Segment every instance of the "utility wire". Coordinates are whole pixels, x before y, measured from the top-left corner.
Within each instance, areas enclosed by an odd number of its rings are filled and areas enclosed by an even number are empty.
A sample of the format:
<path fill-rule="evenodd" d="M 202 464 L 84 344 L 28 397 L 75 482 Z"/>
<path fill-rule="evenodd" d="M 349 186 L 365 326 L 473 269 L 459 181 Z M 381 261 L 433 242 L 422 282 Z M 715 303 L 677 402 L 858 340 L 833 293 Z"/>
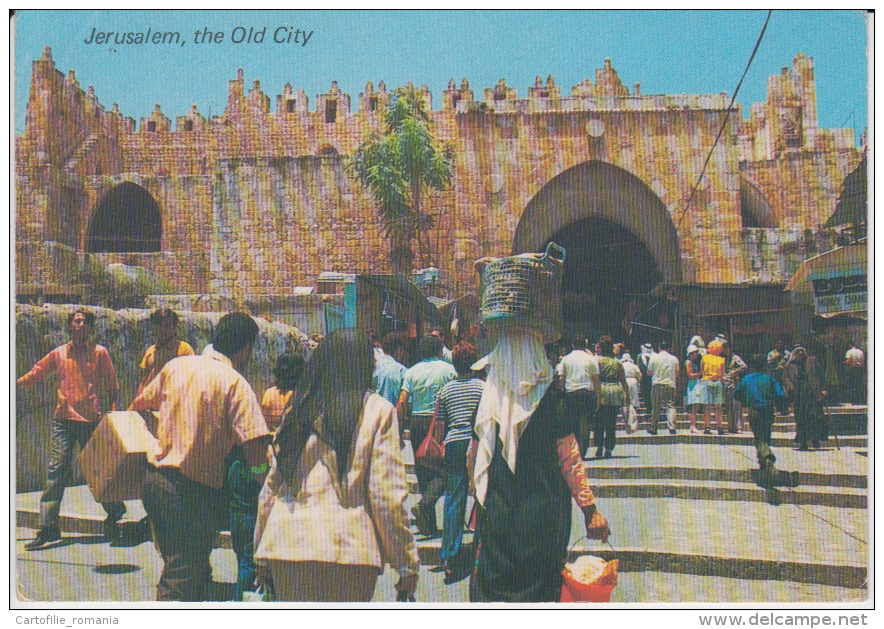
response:
<path fill-rule="evenodd" d="M 847 123 L 854 115 L 859 105 L 859 103 L 857 103 L 845 119 L 841 126 L 843 129 Z"/>
<path fill-rule="evenodd" d="M 693 187 L 684 209 L 676 224 L 676 230 L 680 227 L 681 222 L 689 210 L 699 184 L 701 182 L 713 153 L 719 141 L 728 122 L 730 114 L 742 84 L 750 68 L 761 42 L 769 22 L 773 10 L 769 10 L 764 24 L 746 67 L 737 85 L 716 138 L 708 154 L 700 174 L 696 182 Z"/>

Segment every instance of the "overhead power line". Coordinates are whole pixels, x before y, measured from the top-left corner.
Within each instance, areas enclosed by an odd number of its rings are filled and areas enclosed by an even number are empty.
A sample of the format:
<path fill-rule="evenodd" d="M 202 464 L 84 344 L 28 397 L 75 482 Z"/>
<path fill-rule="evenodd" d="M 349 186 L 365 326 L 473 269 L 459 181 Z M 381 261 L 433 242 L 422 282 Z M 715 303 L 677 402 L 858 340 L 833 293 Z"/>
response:
<path fill-rule="evenodd" d="M 701 182 L 713 153 L 719 141 L 728 122 L 730 114 L 742 84 L 750 68 L 762 40 L 773 10 L 769 10 L 765 21 L 754 48 L 743 73 L 737 85 L 729 105 L 726 111 L 724 119 L 718 133 L 705 161 L 700 174 L 692 189 L 684 209 L 676 224 L 676 229 L 678 229 L 682 220 L 689 210 L 699 184 Z"/>

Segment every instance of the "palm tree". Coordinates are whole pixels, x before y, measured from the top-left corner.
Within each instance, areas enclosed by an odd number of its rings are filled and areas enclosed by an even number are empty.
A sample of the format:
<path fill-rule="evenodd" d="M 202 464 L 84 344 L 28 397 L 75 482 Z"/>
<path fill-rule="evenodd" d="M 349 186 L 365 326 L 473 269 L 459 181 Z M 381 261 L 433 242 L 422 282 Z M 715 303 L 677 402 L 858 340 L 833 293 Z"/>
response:
<path fill-rule="evenodd" d="M 413 244 L 416 240 L 421 265 L 426 266 L 430 248 L 428 232 L 434 225 L 434 218 L 425 207 L 424 201 L 430 189 L 444 190 L 452 179 L 452 148 L 440 145 L 434 138 L 428 113 L 422 94 L 410 86 L 394 91 L 383 113 L 382 130 L 374 132 L 359 148 L 348 164 L 359 182 L 370 189 L 377 205 L 383 225 L 383 232 L 390 242 L 390 260 L 394 270 L 409 276 L 414 262 Z"/>

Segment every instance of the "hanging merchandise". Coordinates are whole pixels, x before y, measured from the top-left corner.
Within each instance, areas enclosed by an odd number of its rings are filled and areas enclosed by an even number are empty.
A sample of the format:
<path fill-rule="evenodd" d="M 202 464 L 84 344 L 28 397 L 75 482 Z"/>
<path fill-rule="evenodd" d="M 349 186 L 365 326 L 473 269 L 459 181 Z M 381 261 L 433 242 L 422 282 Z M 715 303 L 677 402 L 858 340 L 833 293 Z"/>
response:
<path fill-rule="evenodd" d="M 384 297 L 383 316 L 390 320 L 394 331 L 398 331 L 398 326 L 399 320 L 397 316 L 397 297 L 389 291 L 385 290 L 384 293 Z"/>

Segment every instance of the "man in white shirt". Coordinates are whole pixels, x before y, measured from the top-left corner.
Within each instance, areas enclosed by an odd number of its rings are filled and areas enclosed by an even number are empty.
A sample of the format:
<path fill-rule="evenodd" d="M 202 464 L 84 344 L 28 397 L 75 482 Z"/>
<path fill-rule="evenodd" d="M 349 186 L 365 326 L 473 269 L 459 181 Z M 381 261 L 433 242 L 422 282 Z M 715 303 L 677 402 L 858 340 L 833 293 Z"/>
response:
<path fill-rule="evenodd" d="M 640 348 L 640 352 L 637 358 L 636 363 L 640 370 L 642 375 L 642 379 L 640 385 L 641 400 L 643 405 L 649 410 L 651 405 L 651 379 L 647 372 L 647 368 L 651 359 L 654 354 L 652 343 L 645 342 Z"/>
<path fill-rule="evenodd" d="M 563 357 L 556 367 L 557 380 L 559 387 L 565 391 L 565 411 L 568 415 L 577 419 L 579 429 L 577 439 L 581 454 L 583 457 L 589 445 L 597 402 L 596 393 L 600 388 L 600 379 L 599 366 L 595 356 L 585 349 L 585 342 L 574 338 L 571 342 L 571 352 Z"/>
<path fill-rule="evenodd" d="M 453 364 L 452 350 L 448 348 L 445 344 L 445 336 L 444 331 L 441 327 L 437 327 L 432 329 L 431 335 L 435 336 L 441 341 L 442 345 L 442 359 L 449 364 Z"/>
<path fill-rule="evenodd" d="M 652 426 L 649 430 L 650 435 L 657 435 L 657 426 L 661 413 L 665 413 L 670 434 L 676 434 L 675 411 L 674 405 L 679 367 L 679 360 L 669 353 L 670 343 L 665 340 L 659 343 L 659 351 L 653 355 L 649 362 L 647 372 L 652 384 L 651 394 L 652 402 L 651 420 Z"/>

